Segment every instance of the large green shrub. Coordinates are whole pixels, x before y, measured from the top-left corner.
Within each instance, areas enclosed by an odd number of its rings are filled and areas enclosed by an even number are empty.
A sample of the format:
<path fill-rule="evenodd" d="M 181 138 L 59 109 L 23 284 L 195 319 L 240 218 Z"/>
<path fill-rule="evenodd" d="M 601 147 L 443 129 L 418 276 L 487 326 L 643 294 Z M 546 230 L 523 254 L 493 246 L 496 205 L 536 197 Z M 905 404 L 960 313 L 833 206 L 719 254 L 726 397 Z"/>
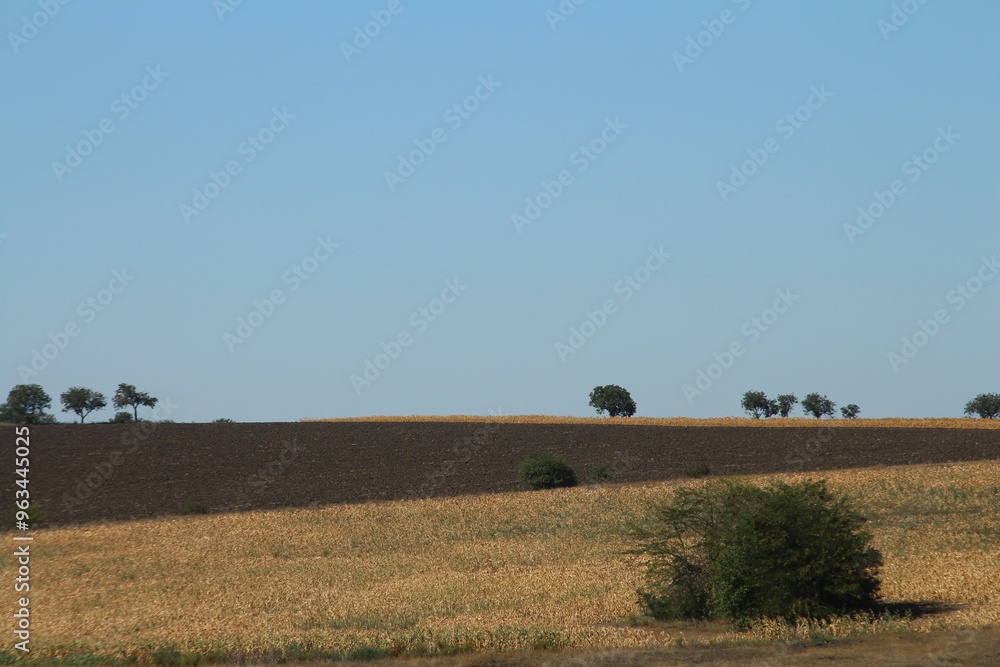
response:
<path fill-rule="evenodd" d="M 576 486 L 577 480 L 574 472 L 563 458 L 547 453 L 531 453 L 521 464 L 518 471 L 518 480 L 522 486 L 535 490 Z"/>
<path fill-rule="evenodd" d="M 848 505 L 847 499 L 830 494 L 823 481 L 789 485 L 780 482 L 764 488 L 726 480 L 696 489 L 679 489 L 671 501 L 657 506 L 648 518 L 632 525 L 629 532 L 638 545 L 627 553 L 644 557 L 647 563 L 646 584 L 638 593 L 646 614 L 661 619 L 725 619 L 745 623 L 756 618 L 822 617 L 868 608 L 877 600 L 881 554 L 869 545 L 870 535 L 861 528 L 865 519 Z"/>

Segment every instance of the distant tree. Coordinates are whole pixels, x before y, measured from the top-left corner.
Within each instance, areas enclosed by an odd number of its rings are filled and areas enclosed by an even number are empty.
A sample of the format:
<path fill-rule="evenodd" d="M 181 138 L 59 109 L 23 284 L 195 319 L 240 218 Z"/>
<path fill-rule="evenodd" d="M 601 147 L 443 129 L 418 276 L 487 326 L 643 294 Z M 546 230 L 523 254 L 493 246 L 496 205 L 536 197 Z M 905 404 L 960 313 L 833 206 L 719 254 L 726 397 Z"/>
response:
<path fill-rule="evenodd" d="M 589 405 L 597 409 L 598 414 L 603 414 L 606 410 L 611 417 L 623 416 L 630 417 L 636 413 L 636 405 L 628 391 L 617 385 L 596 386 L 591 393 Z"/>
<path fill-rule="evenodd" d="M 797 397 L 793 394 L 784 394 L 782 395 L 778 395 L 776 400 L 778 409 L 777 413 L 783 418 L 787 418 L 794 406 L 798 401 Z"/>
<path fill-rule="evenodd" d="M 981 418 L 987 418 L 994 419 L 1000 417 L 1000 394 L 994 393 L 984 393 L 978 395 L 967 403 L 964 412 L 968 416 L 977 415 Z"/>
<path fill-rule="evenodd" d="M 744 410 L 754 418 L 768 417 L 775 413 L 777 409 L 777 405 L 774 401 L 769 401 L 763 391 L 747 391 L 743 396 L 741 403 Z"/>
<path fill-rule="evenodd" d="M 846 406 L 841 408 L 841 414 L 844 419 L 855 419 L 860 412 L 860 408 L 855 404 L 850 404 Z"/>
<path fill-rule="evenodd" d="M 96 410 L 106 407 L 107 403 L 106 397 L 103 394 L 84 387 L 72 387 L 60 395 L 60 399 L 64 407 L 63 412 L 75 412 L 80 418 L 81 425 L 87 415 Z"/>
<path fill-rule="evenodd" d="M 55 416 L 44 412 L 51 407 L 51 398 L 39 384 L 22 384 L 16 386 L 9 392 L 6 403 L 0 406 L 0 421 L 27 424 L 42 424 L 55 423 Z"/>
<path fill-rule="evenodd" d="M 233 420 L 229 418 L 221 418 L 217 419 L 216 419 L 211 423 L 233 423 Z"/>
<path fill-rule="evenodd" d="M 818 419 L 824 416 L 832 416 L 835 411 L 836 404 L 825 396 L 817 393 L 810 393 L 801 402 L 803 409 L 807 414 L 811 414 Z"/>
<path fill-rule="evenodd" d="M 134 385 L 120 383 L 113 398 L 113 403 L 116 408 L 132 407 L 133 411 L 133 415 L 134 421 L 139 421 L 137 414 L 137 407 L 142 406 L 153 408 L 157 403 L 159 399 L 151 397 L 148 393 L 138 391 Z"/>

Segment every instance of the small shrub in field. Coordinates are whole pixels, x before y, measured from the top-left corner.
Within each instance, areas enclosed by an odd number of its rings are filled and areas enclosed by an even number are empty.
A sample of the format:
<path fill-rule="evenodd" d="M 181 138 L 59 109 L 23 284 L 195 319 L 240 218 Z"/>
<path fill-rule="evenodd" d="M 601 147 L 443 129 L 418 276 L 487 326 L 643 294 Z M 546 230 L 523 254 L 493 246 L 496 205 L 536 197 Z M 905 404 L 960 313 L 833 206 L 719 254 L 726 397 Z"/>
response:
<path fill-rule="evenodd" d="M 208 514 L 207 509 L 203 503 L 195 501 L 189 501 L 184 503 L 183 503 L 180 509 L 180 514 L 185 515 Z"/>
<path fill-rule="evenodd" d="M 574 471 L 568 465 L 563 458 L 547 453 L 531 453 L 520 465 L 518 473 L 518 481 L 523 486 L 535 490 L 576 486 L 577 480 Z"/>
<path fill-rule="evenodd" d="M 26 510 L 28 517 L 25 521 L 30 529 L 34 529 L 42 527 L 48 522 L 48 514 L 38 501 L 29 504 L 28 509 Z M 17 508 L 8 509 L 5 525 L 6 529 L 13 529 L 17 528 Z"/>
<path fill-rule="evenodd" d="M 594 483 L 600 483 L 612 481 L 614 474 L 612 468 L 606 465 L 601 464 L 597 465 L 591 465 L 588 469 L 590 481 Z"/>
<path fill-rule="evenodd" d="M 115 415 L 108 423 L 131 423 L 133 420 L 133 415 L 126 411 L 118 411 Z"/>
<path fill-rule="evenodd" d="M 684 471 L 684 476 L 691 478 L 699 478 L 704 477 L 710 474 L 710 467 L 706 464 L 702 463 L 687 467 Z"/>
<path fill-rule="evenodd" d="M 647 557 L 646 586 L 638 591 L 645 614 L 661 619 L 724 619 L 746 624 L 757 618 L 818 618 L 870 608 L 876 600 L 880 583 L 877 575 L 882 555 L 869 545 L 871 537 L 862 527 L 865 519 L 849 506 L 846 499 L 829 493 L 824 482 L 777 483 L 765 488 L 727 480 L 697 489 L 679 489 L 670 502 L 657 506 L 645 522 L 632 524 L 630 531 L 638 546 L 627 553 Z"/>

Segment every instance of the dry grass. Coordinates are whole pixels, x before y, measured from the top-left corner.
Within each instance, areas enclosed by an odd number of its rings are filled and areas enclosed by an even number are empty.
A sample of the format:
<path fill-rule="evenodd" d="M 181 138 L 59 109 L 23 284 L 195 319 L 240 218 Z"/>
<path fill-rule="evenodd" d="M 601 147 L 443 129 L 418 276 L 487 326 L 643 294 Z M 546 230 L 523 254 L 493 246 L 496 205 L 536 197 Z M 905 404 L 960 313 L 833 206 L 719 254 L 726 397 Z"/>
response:
<path fill-rule="evenodd" d="M 766 476 L 792 480 L 821 477 L 855 498 L 871 519 L 876 545 L 885 555 L 883 594 L 893 600 L 955 604 L 957 610 L 910 620 L 847 620 L 789 628 L 768 623 L 742 633 L 727 627 L 678 624 L 635 627 L 622 622 L 636 611 L 634 592 L 642 570 L 618 555 L 625 544 L 619 531 L 626 519 L 654 500 L 662 499 L 681 483 L 590 486 L 550 491 L 337 506 L 316 510 L 275 511 L 53 529 L 38 533 L 33 546 L 32 614 L 36 660 L 85 652 L 147 660 L 154 649 L 170 646 L 186 652 L 222 651 L 235 655 L 265 655 L 291 645 L 342 649 L 374 645 L 412 652 L 437 645 L 503 652 L 535 647 L 618 648 L 710 641 L 767 641 L 845 636 L 900 629 L 920 631 L 1000 625 L 1000 462 L 976 463 Z M 12 582 L 15 564 L 10 554 L 0 556 L 0 579 Z M 14 612 L 8 595 L 7 619 Z"/>
<path fill-rule="evenodd" d="M 377 416 L 344 418 L 302 419 L 307 422 L 471 422 L 542 424 L 608 424 L 670 426 L 694 426 L 789 427 L 860 427 L 1000 429 L 1000 419 L 958 418 L 927 418 L 841 419 L 789 418 L 756 419 L 740 417 L 707 418 L 703 419 L 680 417 L 659 418 L 653 417 L 570 417 L 543 415 L 513 415 L 491 416 L 461 415 L 435 416 L 431 415 L 413 415 L 409 416 Z"/>

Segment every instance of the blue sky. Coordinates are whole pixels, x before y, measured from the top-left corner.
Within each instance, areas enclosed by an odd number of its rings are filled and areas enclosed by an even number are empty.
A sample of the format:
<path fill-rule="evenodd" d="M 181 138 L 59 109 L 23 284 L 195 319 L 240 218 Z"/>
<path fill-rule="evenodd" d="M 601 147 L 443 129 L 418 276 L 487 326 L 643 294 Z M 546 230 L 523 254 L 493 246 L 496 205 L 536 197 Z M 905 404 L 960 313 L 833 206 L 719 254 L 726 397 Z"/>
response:
<path fill-rule="evenodd" d="M 1000 154 L 1000 45 L 995 38 L 1000 8 L 995 2 L 774 2 L 718 0 L 698 3 L 528 2 L 69 2 L 3 2 L 0 204 L 3 392 L 21 382 L 39 383 L 53 396 L 77 384 L 110 394 L 123 381 L 170 402 L 175 421 L 282 421 L 302 418 L 394 414 L 593 414 L 586 397 L 595 385 L 618 384 L 630 390 L 643 416 L 737 416 L 744 391 L 823 393 L 839 404 L 858 403 L 864 416 L 960 416 L 967 399 L 998 389 Z"/>

